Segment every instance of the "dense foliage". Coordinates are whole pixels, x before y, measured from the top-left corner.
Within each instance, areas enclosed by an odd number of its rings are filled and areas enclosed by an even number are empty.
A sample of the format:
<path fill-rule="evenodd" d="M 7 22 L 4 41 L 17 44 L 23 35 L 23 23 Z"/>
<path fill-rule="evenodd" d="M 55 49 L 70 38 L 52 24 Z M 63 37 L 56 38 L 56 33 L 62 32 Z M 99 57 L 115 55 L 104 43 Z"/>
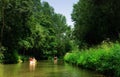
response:
<path fill-rule="evenodd" d="M 97 47 L 83 50 L 80 51 L 82 52 L 76 51 L 75 53 L 75 51 L 71 53 L 67 53 L 64 58 L 65 60 L 66 61 L 70 63 L 75 64 L 81 67 L 92 70 L 99 72 L 103 74 L 108 75 L 112 77 L 120 77 L 120 55 L 119 57 L 120 53 L 120 44 L 118 43 L 113 43 L 109 42 L 109 43 L 106 42 L 101 45 Z"/>
<path fill-rule="evenodd" d="M 117 41 L 119 41 L 120 34 L 119 36 L 120 30 L 120 4 L 119 6 L 120 0 L 79 0 L 77 4 L 74 4 L 73 8 L 72 17 L 73 20 L 75 25 L 73 33 L 74 36 L 73 37 L 77 44 L 79 48 L 77 50 L 77 48 L 70 53 L 70 52 L 66 54 L 64 58 L 65 60 L 66 61 L 70 63 L 75 64 L 81 67 L 99 72 L 106 75 L 113 77 L 120 77 L 120 43 L 111 43 Z M 111 40 L 112 42 L 110 42 Z M 99 45 L 100 44 L 102 45 Z"/>
<path fill-rule="evenodd" d="M 78 46 L 83 46 L 85 43 L 85 45 L 88 44 L 88 46 L 99 44 L 104 40 L 108 39 L 112 41 L 117 40 L 119 38 L 120 28 L 120 21 L 119 23 L 120 19 L 120 4 L 119 6 L 120 0 L 98 0 L 100 1 L 96 0 L 78 0 L 80 1 L 76 4 L 74 4 L 72 16 L 72 18 L 75 23 L 75 27 L 74 34 L 76 38 L 77 42 L 80 45 Z"/>
<path fill-rule="evenodd" d="M 2 56 L 4 64 L 5 63 L 16 63 L 22 57 L 18 57 L 18 55 L 25 56 L 33 56 L 37 59 L 39 60 L 42 59 L 47 59 L 56 55 L 59 57 L 61 57 L 67 52 L 71 50 L 71 48 L 69 36 L 67 32 L 70 32 L 71 30 L 66 23 L 66 19 L 63 15 L 55 13 L 53 8 L 46 2 L 42 2 L 39 0 L 1 0 L 0 3 L 0 44 L 0 48 L 1 50 L 3 46 L 5 49 L 4 51 L 0 51 L 4 56 Z"/>

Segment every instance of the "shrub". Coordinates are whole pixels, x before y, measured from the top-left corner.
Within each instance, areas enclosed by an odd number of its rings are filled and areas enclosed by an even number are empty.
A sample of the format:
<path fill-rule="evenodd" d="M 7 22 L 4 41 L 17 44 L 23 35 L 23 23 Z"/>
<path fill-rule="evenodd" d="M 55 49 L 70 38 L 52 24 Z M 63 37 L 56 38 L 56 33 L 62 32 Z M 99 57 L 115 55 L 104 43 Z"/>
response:
<path fill-rule="evenodd" d="M 18 63 L 19 58 L 18 54 L 16 50 L 9 52 L 6 51 L 4 52 L 3 63 L 6 64 Z"/>
<path fill-rule="evenodd" d="M 106 75 L 114 76 L 116 77 L 120 77 L 120 44 L 118 42 L 114 43 L 108 42 L 110 43 L 106 43 L 106 42 L 100 45 L 100 46 L 84 50 L 78 51 L 80 52 L 75 52 L 69 53 L 65 55 L 64 60 L 70 63 L 76 64 L 81 67 L 97 71 Z"/>
<path fill-rule="evenodd" d="M 4 46 L 0 46 L 0 63 L 2 63 L 3 57 L 4 57 L 3 52 L 7 50 L 6 49 Z"/>

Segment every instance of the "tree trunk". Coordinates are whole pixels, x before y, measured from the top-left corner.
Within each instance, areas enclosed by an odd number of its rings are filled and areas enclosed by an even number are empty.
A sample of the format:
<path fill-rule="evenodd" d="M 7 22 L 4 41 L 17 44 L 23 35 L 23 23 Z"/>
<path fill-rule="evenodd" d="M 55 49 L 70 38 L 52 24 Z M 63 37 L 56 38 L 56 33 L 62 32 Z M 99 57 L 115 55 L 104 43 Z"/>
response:
<path fill-rule="evenodd" d="M 4 5 L 2 8 L 2 12 L 1 10 L 2 14 L 2 24 L 0 37 L 0 46 L 2 46 L 3 33 L 5 25 L 4 16 Z"/>

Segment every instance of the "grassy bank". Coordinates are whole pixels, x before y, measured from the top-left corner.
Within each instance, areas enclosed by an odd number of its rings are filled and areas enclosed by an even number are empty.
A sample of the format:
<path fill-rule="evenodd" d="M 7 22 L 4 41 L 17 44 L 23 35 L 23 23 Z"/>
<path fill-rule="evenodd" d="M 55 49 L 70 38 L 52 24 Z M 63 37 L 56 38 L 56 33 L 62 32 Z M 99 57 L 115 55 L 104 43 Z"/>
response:
<path fill-rule="evenodd" d="M 74 51 L 70 53 L 67 53 L 64 58 L 65 61 L 70 63 L 75 64 L 83 68 L 93 70 L 101 73 L 107 75 L 116 77 L 120 77 L 120 44 L 118 43 L 110 43 L 112 42 L 106 43 L 106 42 L 97 47 L 84 50 L 78 51 Z"/>

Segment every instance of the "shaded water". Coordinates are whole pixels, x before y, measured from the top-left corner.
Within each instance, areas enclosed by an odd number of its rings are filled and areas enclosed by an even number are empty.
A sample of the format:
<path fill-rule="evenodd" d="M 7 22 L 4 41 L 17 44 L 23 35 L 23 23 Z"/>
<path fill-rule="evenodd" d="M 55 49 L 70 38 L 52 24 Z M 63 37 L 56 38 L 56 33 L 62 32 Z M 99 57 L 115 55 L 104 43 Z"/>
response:
<path fill-rule="evenodd" d="M 4 65 L 0 64 L 0 77 L 104 77 L 93 72 L 83 70 L 79 68 L 69 65 L 65 63 L 61 63 L 55 64 L 53 62 L 49 61 L 40 61 L 42 62 L 37 62 L 37 64 L 35 65 L 30 65 L 27 61 L 26 63 L 12 64 Z"/>

